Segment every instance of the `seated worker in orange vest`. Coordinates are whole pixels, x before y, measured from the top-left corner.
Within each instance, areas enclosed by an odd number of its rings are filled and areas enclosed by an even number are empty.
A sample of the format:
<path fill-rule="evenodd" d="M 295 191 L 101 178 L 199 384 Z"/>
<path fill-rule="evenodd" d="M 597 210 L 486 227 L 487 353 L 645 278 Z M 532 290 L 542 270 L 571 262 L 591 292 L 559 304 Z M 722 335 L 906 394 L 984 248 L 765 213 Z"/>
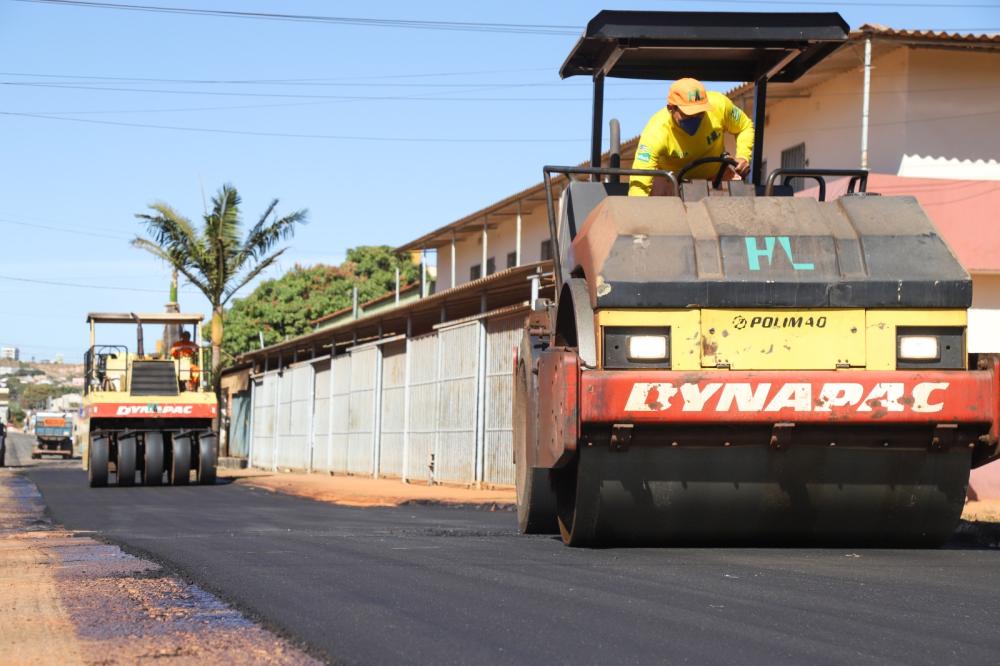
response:
<path fill-rule="evenodd" d="M 176 341 L 171 345 L 170 354 L 174 359 L 187 358 L 191 359 L 190 370 L 190 378 L 187 384 L 187 390 L 197 390 L 200 378 L 200 368 L 195 361 L 199 350 L 198 345 L 191 340 L 191 334 L 186 331 L 182 331 L 180 340 Z"/>
<path fill-rule="evenodd" d="M 727 166 L 727 179 L 731 179 L 734 173 L 745 178 L 749 172 L 754 140 L 754 127 L 752 121 L 727 97 L 721 93 L 707 91 L 702 83 L 692 78 L 685 78 L 675 81 L 670 88 L 666 106 L 653 115 L 641 134 L 632 167 L 636 169 L 664 170 L 676 172 L 700 158 L 721 156 L 724 151 L 724 133 L 736 135 L 736 167 Z M 629 196 L 670 195 L 672 187 L 662 178 L 633 175 L 630 179 Z M 707 163 L 692 170 L 684 178 L 713 180 L 720 168 L 720 163 Z"/>

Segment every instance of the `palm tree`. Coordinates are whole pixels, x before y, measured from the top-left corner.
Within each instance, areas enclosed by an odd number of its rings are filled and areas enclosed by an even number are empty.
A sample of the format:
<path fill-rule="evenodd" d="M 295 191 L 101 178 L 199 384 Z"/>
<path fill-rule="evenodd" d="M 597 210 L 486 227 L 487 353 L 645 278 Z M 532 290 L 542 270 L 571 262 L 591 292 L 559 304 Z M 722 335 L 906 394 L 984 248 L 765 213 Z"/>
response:
<path fill-rule="evenodd" d="M 291 237 L 297 223 L 306 223 L 308 211 L 300 210 L 279 218 L 275 214 L 278 198 L 273 201 L 241 240 L 242 222 L 239 208 L 241 200 L 235 187 L 226 183 L 212 199 L 212 209 L 203 215 L 203 229 L 197 230 L 191 222 L 165 203 L 157 202 L 148 207 L 154 212 L 136 214 L 146 225 L 149 238 L 137 237 L 131 241 L 133 246 L 145 250 L 162 259 L 199 289 L 211 304 L 212 381 L 217 387 L 224 327 L 224 307 L 237 292 L 277 261 L 287 248 L 272 251 L 276 244 Z"/>

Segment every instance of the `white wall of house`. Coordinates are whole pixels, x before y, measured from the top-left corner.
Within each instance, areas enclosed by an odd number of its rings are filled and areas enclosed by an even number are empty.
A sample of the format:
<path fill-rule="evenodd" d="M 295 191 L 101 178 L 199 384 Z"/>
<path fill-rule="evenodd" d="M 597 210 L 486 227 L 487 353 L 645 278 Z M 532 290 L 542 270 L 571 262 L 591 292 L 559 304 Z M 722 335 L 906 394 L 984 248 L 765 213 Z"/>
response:
<path fill-rule="evenodd" d="M 869 124 L 869 168 L 875 172 L 914 177 L 934 177 L 956 179 L 1000 180 L 1000 137 L 994 128 L 1000 116 L 1000 54 L 900 46 L 873 59 Z M 813 88 L 806 97 L 782 99 L 780 86 L 774 86 L 768 106 L 764 153 L 768 170 L 781 166 L 781 152 L 805 142 L 808 167 L 857 168 L 861 166 L 861 129 L 863 68 L 860 56 L 857 67 L 829 79 Z"/>
<path fill-rule="evenodd" d="M 968 334 L 967 343 L 969 353 L 1000 353 L 1000 339 L 996 333 L 1000 328 L 1000 275 L 994 274 L 973 274 L 973 303 L 968 313 Z"/>
<path fill-rule="evenodd" d="M 906 114 L 906 142 L 898 175 L 917 177 L 938 177 L 959 179 L 1000 180 L 1000 134 L 995 130 L 1000 114 L 1000 54 L 924 49 L 916 49 L 911 51 Z"/>
<path fill-rule="evenodd" d="M 487 231 L 487 258 L 493 258 L 496 271 L 504 270 L 507 266 L 507 256 L 516 250 L 516 219 L 514 215 L 490 217 L 490 225 L 497 225 Z M 536 206 L 531 211 L 522 214 L 521 251 L 521 264 L 532 263 L 540 260 L 542 242 L 548 238 L 546 212 L 544 206 Z M 482 263 L 482 233 L 464 235 L 457 239 L 455 252 L 456 258 L 456 286 L 470 281 L 470 271 L 473 266 Z M 451 248 L 449 244 L 437 249 L 438 291 L 451 287 Z"/>
<path fill-rule="evenodd" d="M 779 85 L 773 88 L 773 98 L 769 99 L 764 138 L 764 151 L 768 171 L 781 167 L 781 152 L 804 143 L 808 168 L 859 168 L 861 156 L 861 125 L 863 73 L 860 62 L 858 68 L 832 77 L 811 90 L 808 97 L 781 99 Z M 899 48 L 877 59 L 877 75 L 873 73 L 870 112 L 869 152 L 871 171 L 897 174 L 906 135 L 905 118 L 908 48 Z"/>

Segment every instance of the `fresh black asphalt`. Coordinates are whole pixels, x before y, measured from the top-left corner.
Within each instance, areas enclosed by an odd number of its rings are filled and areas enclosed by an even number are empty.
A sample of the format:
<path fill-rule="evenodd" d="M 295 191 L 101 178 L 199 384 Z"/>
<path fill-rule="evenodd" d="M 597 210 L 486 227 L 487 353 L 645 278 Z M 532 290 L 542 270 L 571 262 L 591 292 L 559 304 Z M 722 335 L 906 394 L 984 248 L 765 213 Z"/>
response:
<path fill-rule="evenodd" d="M 939 550 L 760 549 L 569 549 L 551 537 L 518 537 L 513 513 L 429 506 L 369 509 L 346 508 L 239 486 L 87 489 L 83 471 L 46 464 L 26 471 L 39 487 L 54 520 L 73 530 L 87 530 L 151 555 L 335 662 L 366 664 L 612 664 L 616 663 L 771 664 L 1000 664 L 1000 550 L 951 548 Z"/>

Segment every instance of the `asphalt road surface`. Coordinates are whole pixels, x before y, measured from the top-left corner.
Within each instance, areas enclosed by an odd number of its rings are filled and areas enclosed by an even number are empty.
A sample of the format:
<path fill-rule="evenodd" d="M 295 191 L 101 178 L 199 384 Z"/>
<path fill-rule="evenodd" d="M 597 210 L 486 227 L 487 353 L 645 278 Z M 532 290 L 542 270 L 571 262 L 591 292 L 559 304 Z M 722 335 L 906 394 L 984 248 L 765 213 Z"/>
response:
<path fill-rule="evenodd" d="M 759 549 L 569 549 L 551 537 L 518 537 L 513 513 L 424 506 L 384 509 L 346 508 L 238 486 L 88 489 L 83 471 L 58 463 L 33 466 L 26 471 L 39 487 L 54 519 L 73 530 L 85 530 L 146 553 L 308 646 L 318 656 L 345 663 L 579 664 L 648 663 L 886 664 L 1000 664 L 1000 550 L 951 548 L 939 550 Z"/>

